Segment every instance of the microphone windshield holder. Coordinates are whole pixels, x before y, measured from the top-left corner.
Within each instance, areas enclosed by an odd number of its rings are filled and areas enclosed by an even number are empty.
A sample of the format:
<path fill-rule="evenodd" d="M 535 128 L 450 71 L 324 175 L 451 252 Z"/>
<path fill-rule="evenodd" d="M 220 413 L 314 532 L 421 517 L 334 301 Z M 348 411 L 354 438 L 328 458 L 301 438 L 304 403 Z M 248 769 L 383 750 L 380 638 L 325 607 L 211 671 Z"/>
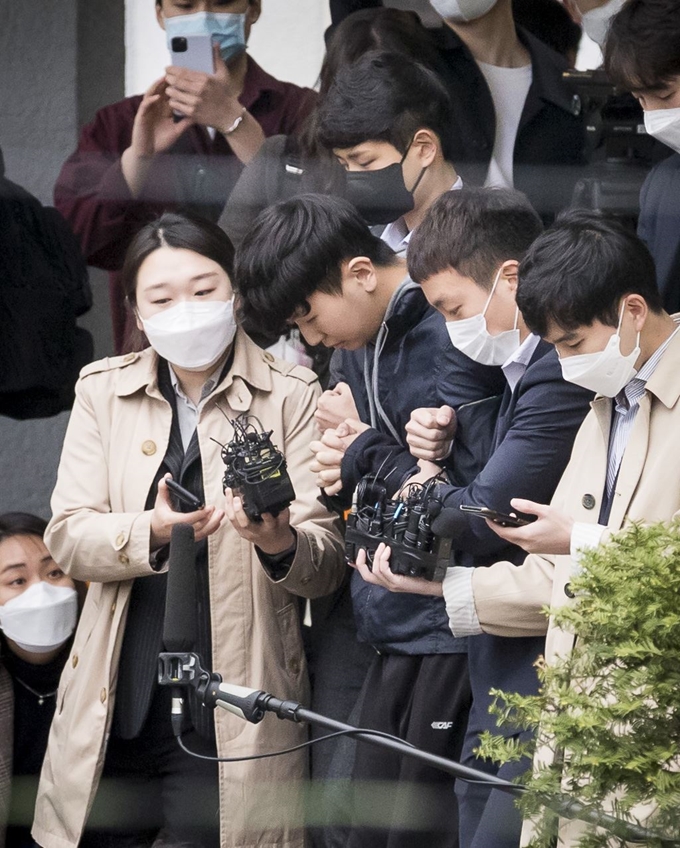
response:
<path fill-rule="evenodd" d="M 195 647 L 197 635 L 196 602 L 196 552 L 194 527 L 189 524 L 177 524 L 172 527 L 169 551 L 166 602 L 163 629 L 163 645 L 167 651 L 190 651 Z"/>
<path fill-rule="evenodd" d="M 422 484 L 416 483 L 408 485 L 399 500 L 388 497 L 384 481 L 374 475 L 368 475 L 361 479 L 354 493 L 351 511 L 347 519 L 345 538 L 345 557 L 347 562 L 355 562 L 359 549 L 366 550 L 368 568 L 372 569 L 375 552 L 381 542 L 391 547 L 389 567 L 393 573 L 422 578 L 434 582 L 442 582 L 449 564 L 453 539 L 435 536 L 431 528 L 432 522 L 441 511 L 442 503 L 438 490 L 441 478 L 434 477 Z"/>
<path fill-rule="evenodd" d="M 251 723 L 259 723 L 267 712 L 272 712 L 281 719 L 312 724 L 334 732 L 350 733 L 359 740 L 391 751 L 453 775 L 465 781 L 482 784 L 515 796 L 522 795 L 526 790 L 526 786 L 465 766 L 450 759 L 433 754 L 393 737 L 372 734 L 370 730 L 361 729 L 325 716 L 307 709 L 298 702 L 280 699 L 265 691 L 223 682 L 221 675 L 203 670 L 198 654 L 188 653 L 161 653 L 159 660 L 159 684 L 182 688 L 192 686 L 201 702 L 212 708 L 219 707 Z M 679 844 L 674 838 L 668 839 L 635 822 L 626 821 L 591 805 L 587 805 L 564 794 L 554 795 L 541 795 L 541 802 L 565 818 L 582 820 L 599 826 L 629 842 L 648 844 L 652 842 L 665 848 Z M 178 716 L 174 718 L 175 735 L 181 735 L 181 698 L 177 698 L 177 709 L 173 701 L 173 714 L 176 708 Z"/>
<path fill-rule="evenodd" d="M 223 479 L 223 489 L 230 488 L 241 498 L 246 515 L 253 521 L 260 521 L 263 512 L 275 516 L 288 507 L 296 497 L 287 469 L 287 464 L 283 455 L 274 445 L 271 440 L 272 431 L 265 431 L 258 419 L 246 415 L 230 421 L 234 430 L 234 436 L 230 442 L 223 446 L 221 456 L 226 468 Z"/>

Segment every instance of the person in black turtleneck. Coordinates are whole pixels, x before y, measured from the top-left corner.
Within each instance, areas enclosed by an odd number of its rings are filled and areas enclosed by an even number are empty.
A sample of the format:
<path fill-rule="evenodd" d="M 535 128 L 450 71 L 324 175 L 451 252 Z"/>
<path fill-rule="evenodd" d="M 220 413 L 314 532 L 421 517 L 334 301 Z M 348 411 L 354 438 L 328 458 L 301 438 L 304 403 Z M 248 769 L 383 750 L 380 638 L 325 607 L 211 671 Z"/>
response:
<path fill-rule="evenodd" d="M 57 566 L 42 541 L 46 523 L 42 518 L 26 513 L 7 513 L 0 516 L 0 638 L 0 828 L 6 827 L 5 848 L 27 848 L 35 845 L 30 836 L 37 783 L 47 745 L 50 726 L 55 710 L 59 680 L 70 649 L 78 613 L 77 585 Z"/>

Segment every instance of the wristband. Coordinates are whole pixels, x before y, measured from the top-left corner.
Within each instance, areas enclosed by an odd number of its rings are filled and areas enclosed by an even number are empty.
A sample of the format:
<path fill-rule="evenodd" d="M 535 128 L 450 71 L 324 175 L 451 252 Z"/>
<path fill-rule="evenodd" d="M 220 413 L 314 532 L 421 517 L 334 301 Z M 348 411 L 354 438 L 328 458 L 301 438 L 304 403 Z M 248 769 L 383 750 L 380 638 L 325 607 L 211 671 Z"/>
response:
<path fill-rule="evenodd" d="M 240 125 L 244 119 L 247 110 L 244 106 L 240 114 L 231 125 L 231 126 L 224 131 L 223 134 L 225 136 L 231 135 Z"/>

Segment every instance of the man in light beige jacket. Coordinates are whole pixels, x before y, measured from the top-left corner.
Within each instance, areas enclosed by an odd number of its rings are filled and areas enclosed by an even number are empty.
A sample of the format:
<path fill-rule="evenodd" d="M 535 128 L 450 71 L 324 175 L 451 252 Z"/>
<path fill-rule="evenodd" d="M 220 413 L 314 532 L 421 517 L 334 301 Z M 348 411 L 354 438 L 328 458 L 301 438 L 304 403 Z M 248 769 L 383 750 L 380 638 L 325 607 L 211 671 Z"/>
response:
<path fill-rule="evenodd" d="M 517 301 L 527 325 L 558 349 L 565 378 L 598 393 L 576 439 L 569 463 L 550 506 L 519 499 L 512 502 L 517 511 L 537 519 L 521 529 L 489 524 L 501 537 L 526 549 L 530 555 L 518 566 L 505 561 L 471 571 L 466 586 L 453 567 L 441 585 L 391 574 L 388 567 L 389 552 L 383 552 L 364 577 L 394 590 L 445 595 L 452 630 L 457 635 L 493 634 L 512 638 L 546 634 L 545 658 L 550 661 L 571 651 L 575 636 L 560 629 L 542 613 L 545 606 L 559 607 L 571 601 L 570 579 L 579 562 L 579 551 L 602 543 L 630 521 L 669 521 L 680 512 L 680 453 L 677 442 L 680 425 L 680 336 L 677 332 L 679 316 L 671 317 L 663 310 L 656 286 L 653 262 L 645 246 L 628 231 L 589 212 L 577 211 L 564 214 L 551 229 L 538 238 L 520 267 Z M 571 821 L 560 824 L 559 846 L 574 845 L 583 825 Z M 430 433 L 433 445 L 442 448 L 442 439 L 434 423 Z M 496 792 L 499 819 L 508 800 Z M 530 825 L 525 826 L 522 845 L 530 838 Z M 482 848 L 475 838 L 472 848 Z"/>

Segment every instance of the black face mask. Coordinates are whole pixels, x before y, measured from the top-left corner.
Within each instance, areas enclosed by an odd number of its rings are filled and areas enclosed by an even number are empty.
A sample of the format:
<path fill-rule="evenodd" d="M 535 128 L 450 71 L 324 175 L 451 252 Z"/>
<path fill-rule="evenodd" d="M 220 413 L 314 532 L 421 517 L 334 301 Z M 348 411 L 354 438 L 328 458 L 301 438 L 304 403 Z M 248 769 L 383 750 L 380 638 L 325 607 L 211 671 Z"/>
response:
<path fill-rule="evenodd" d="M 399 162 L 377 170 L 369 171 L 351 171 L 346 173 L 346 187 L 345 196 L 356 208 L 369 225 L 386 224 L 393 222 L 414 208 L 413 194 L 405 187 L 402 166 Z"/>

